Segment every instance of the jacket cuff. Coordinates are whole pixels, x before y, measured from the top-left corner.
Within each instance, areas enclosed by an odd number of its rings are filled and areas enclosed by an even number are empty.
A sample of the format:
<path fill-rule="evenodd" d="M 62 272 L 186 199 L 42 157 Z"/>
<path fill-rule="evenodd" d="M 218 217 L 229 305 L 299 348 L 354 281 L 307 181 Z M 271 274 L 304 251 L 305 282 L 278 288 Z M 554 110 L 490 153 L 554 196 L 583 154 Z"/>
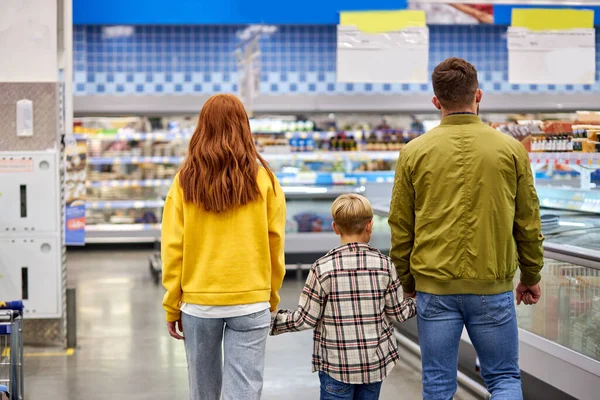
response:
<path fill-rule="evenodd" d="M 280 333 L 277 327 L 277 317 L 281 311 L 280 309 L 271 319 L 271 322 L 269 331 L 269 335 L 272 336 L 276 336 L 280 334 Z"/>
<path fill-rule="evenodd" d="M 181 312 L 167 312 L 166 315 L 166 321 L 169 322 L 173 322 L 177 321 L 181 319 Z"/>
<path fill-rule="evenodd" d="M 270 312 L 274 312 L 278 310 L 278 306 L 280 301 L 278 294 L 276 294 L 272 293 L 269 301 L 270 307 Z"/>
<path fill-rule="evenodd" d="M 540 273 L 534 275 L 521 273 L 520 278 L 520 282 L 528 286 L 532 286 L 537 284 L 540 282 L 541 278 L 541 274 L 538 274 Z"/>

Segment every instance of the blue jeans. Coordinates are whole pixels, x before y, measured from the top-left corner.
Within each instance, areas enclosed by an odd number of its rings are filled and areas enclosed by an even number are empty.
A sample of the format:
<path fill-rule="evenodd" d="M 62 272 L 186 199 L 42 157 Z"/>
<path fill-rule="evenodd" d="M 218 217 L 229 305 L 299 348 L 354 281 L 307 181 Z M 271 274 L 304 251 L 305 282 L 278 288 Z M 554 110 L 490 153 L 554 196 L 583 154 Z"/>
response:
<path fill-rule="evenodd" d="M 188 365 L 188 372 L 191 400 L 259 400 L 262 392 L 266 343 L 270 321 L 270 314 L 269 309 L 245 316 L 221 319 L 217 318 L 199 318 L 182 313 L 182 320 L 186 354 Z"/>
<path fill-rule="evenodd" d="M 495 295 L 434 295 L 418 291 L 417 295 L 418 333 L 422 355 L 423 383 L 423 400 L 451 400 L 457 389 L 457 376 L 458 354 L 460 338 L 465 325 L 481 365 L 481 373 L 493 400 L 523 400 L 518 359 L 518 332 L 513 293 L 507 292 Z"/>
<path fill-rule="evenodd" d="M 378 382 L 370 384 L 348 384 L 337 381 L 325 373 L 323 372 L 319 372 L 319 376 L 321 384 L 320 400 L 378 400 L 381 388 L 382 382 Z"/>

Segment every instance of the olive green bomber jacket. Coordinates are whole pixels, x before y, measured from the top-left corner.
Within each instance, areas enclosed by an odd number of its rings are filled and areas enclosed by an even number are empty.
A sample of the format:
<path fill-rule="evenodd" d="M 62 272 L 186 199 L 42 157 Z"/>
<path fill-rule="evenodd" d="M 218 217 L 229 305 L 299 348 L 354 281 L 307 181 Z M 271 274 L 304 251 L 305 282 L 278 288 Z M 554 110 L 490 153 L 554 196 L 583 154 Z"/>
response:
<path fill-rule="evenodd" d="M 439 126 L 409 143 L 401 152 L 397 167 L 390 210 L 389 223 L 392 232 L 391 257 L 395 264 L 405 292 L 421 291 L 434 294 L 495 294 L 513 290 L 513 280 L 517 267 L 521 270 L 520 281 L 531 286 L 541 279 L 540 271 L 543 267 L 543 236 L 541 232 L 539 205 L 527 151 L 518 141 L 482 123 L 478 116 L 470 114 L 455 114 L 444 118 Z"/>

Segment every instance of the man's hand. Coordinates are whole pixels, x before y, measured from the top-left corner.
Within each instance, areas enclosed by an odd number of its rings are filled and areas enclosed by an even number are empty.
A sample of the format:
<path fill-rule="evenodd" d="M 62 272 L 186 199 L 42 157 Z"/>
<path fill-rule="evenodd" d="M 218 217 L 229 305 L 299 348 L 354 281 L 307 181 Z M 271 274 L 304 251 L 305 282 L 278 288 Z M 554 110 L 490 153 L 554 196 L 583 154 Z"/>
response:
<path fill-rule="evenodd" d="M 180 318 L 179 320 L 171 322 L 167 322 L 168 331 L 171 337 L 172 337 L 178 340 L 182 340 L 184 339 L 183 332 L 182 322 Z M 177 330 L 177 328 L 181 333 L 180 335 Z"/>
<path fill-rule="evenodd" d="M 525 305 L 532 305 L 537 303 L 541 297 L 541 289 L 539 284 L 531 286 L 526 285 L 520 282 L 518 283 L 516 290 L 516 295 L 517 305 L 520 305 L 522 301 Z"/>
<path fill-rule="evenodd" d="M 405 292 L 403 293 L 403 297 L 404 299 L 411 298 L 416 298 L 416 291 L 412 291 L 414 292 Z"/>

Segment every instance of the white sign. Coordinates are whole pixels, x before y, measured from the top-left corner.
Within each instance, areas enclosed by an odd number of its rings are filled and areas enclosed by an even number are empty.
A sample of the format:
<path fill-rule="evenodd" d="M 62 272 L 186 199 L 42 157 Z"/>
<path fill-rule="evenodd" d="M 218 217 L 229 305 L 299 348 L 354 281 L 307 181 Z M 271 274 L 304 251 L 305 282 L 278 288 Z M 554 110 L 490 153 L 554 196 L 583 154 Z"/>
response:
<path fill-rule="evenodd" d="M 595 29 L 577 29 L 554 31 L 531 31 L 525 28 L 509 27 L 507 33 L 509 72 L 509 82 L 515 84 L 594 84 L 596 67 Z"/>
<path fill-rule="evenodd" d="M 355 27 L 338 25 L 337 55 L 337 81 L 351 83 L 427 83 L 428 77 L 429 32 L 428 27 L 408 27 L 400 31 L 380 33 L 370 33 L 364 32 Z"/>

